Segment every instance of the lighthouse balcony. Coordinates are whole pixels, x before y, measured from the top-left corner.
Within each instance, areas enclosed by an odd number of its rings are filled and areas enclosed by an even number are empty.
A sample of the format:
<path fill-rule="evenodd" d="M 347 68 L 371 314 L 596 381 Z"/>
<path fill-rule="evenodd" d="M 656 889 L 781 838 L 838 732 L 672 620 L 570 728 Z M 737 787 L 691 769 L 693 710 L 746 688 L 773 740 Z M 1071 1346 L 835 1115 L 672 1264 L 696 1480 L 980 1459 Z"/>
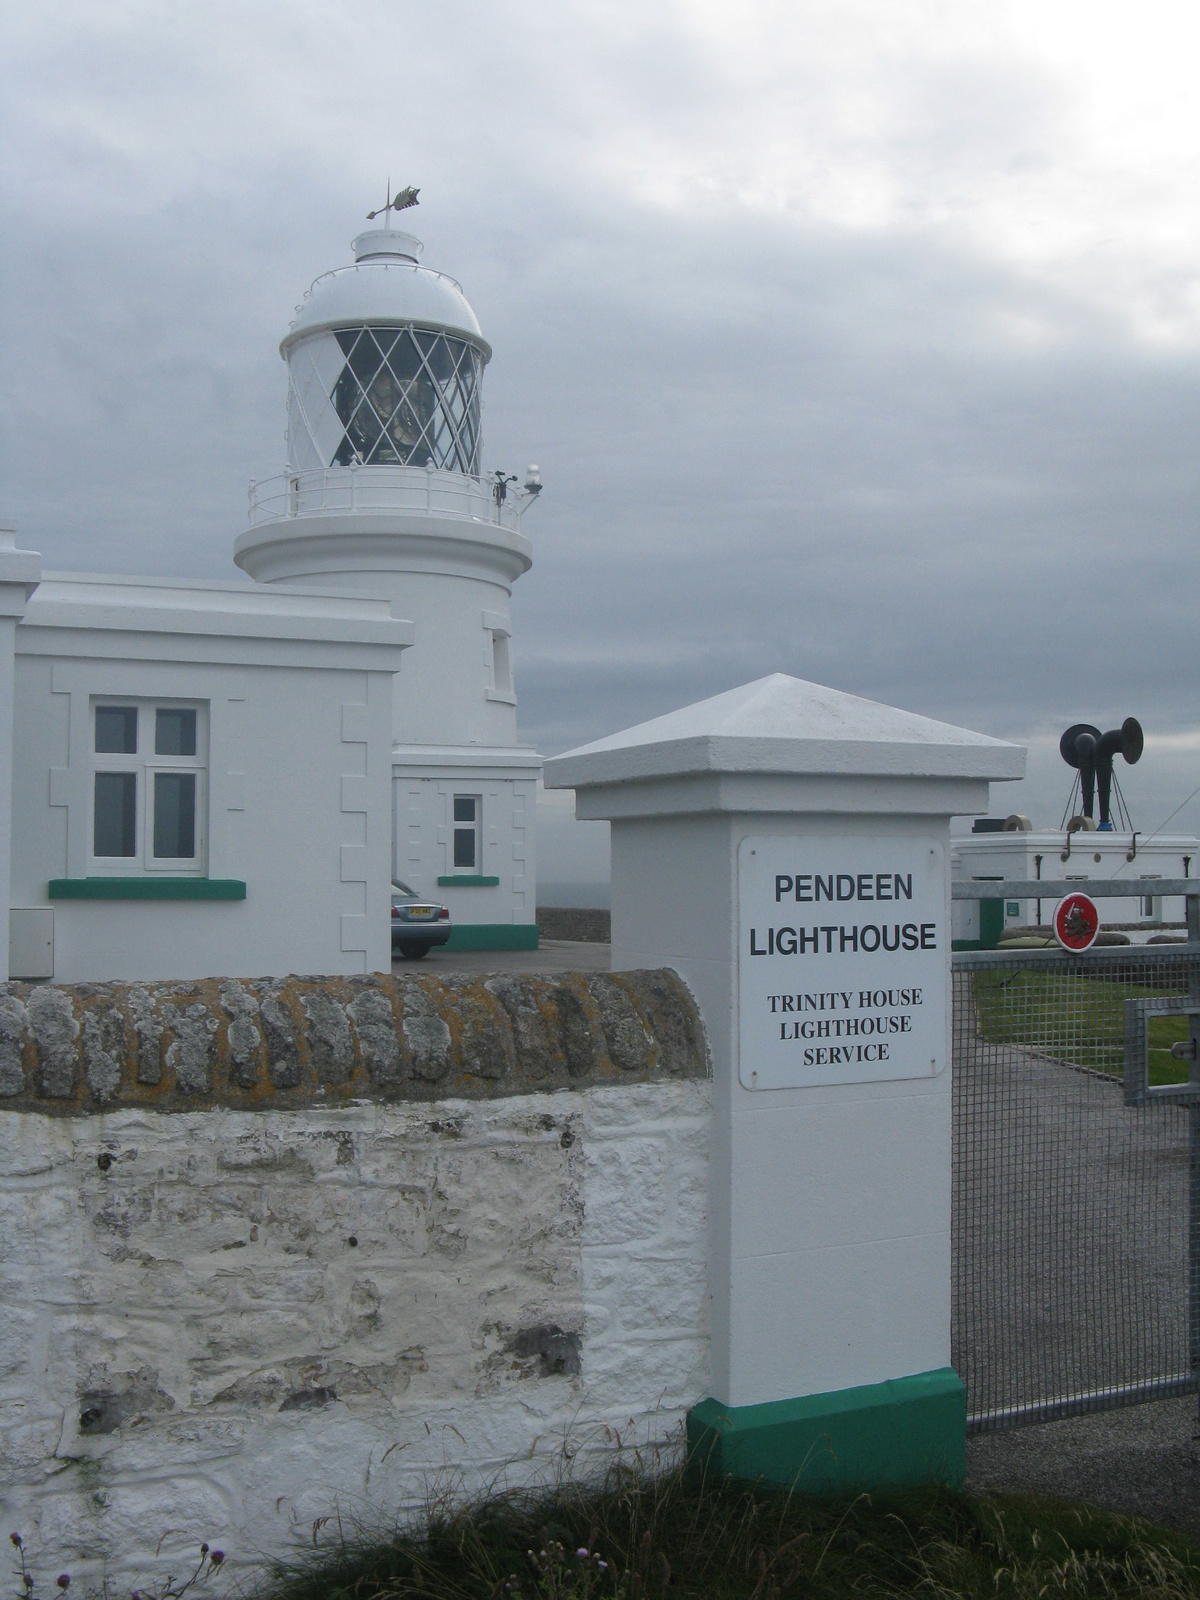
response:
<path fill-rule="evenodd" d="M 285 473 L 250 484 L 249 522 L 252 529 L 283 521 L 333 514 L 409 514 L 470 520 L 519 533 L 522 513 L 530 501 L 530 495 L 498 492 L 492 482 L 461 473 L 423 467 L 346 465 Z"/>

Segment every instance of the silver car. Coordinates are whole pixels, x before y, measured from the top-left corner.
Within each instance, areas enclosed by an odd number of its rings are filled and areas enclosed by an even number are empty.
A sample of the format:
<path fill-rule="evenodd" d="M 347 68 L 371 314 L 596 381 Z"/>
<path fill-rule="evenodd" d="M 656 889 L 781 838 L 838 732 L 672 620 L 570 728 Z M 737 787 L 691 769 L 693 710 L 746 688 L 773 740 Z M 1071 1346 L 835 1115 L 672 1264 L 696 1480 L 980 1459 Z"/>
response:
<path fill-rule="evenodd" d="M 452 928 L 448 908 L 419 896 L 411 887 L 399 880 L 392 881 L 391 936 L 392 949 L 406 959 L 421 959 L 432 947 L 443 945 L 450 939 Z"/>

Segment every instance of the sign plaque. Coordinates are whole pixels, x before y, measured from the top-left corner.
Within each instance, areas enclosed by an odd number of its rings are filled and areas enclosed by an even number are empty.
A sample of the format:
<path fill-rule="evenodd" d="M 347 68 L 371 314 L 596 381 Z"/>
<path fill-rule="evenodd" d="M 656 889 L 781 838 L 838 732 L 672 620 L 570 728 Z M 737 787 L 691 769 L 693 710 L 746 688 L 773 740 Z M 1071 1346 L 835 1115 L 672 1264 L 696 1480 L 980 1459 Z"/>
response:
<path fill-rule="evenodd" d="M 752 836 L 739 845 L 739 1080 L 746 1089 L 759 1090 L 930 1077 L 945 1069 L 947 1050 L 946 1002 L 949 942 L 943 844 L 934 838 L 849 836 Z"/>
<path fill-rule="evenodd" d="M 1070 952 L 1080 952 L 1090 948 L 1095 943 L 1099 930 L 1099 913 L 1094 901 L 1083 892 L 1072 892 L 1063 898 L 1056 907 L 1053 919 L 1053 928 L 1056 939 L 1061 948 Z"/>

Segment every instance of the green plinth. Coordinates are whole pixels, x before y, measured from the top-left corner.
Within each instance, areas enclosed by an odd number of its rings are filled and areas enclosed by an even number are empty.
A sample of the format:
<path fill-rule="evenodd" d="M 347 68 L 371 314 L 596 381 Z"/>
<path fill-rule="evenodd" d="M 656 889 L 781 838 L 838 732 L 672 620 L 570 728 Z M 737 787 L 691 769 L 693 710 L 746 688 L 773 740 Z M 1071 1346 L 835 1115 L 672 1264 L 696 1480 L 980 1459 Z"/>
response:
<path fill-rule="evenodd" d="M 687 1421 L 689 1457 L 693 1467 L 721 1476 L 774 1482 L 809 1493 L 830 1493 L 938 1483 L 961 1489 L 965 1480 L 966 1398 L 962 1380 L 948 1368 L 900 1379 L 802 1398 L 734 1408 L 709 1398 L 690 1410 Z"/>
<path fill-rule="evenodd" d="M 539 946 L 537 924 L 531 923 L 487 924 L 455 923 L 449 941 L 442 948 L 459 951 L 516 949 L 537 950 Z"/>

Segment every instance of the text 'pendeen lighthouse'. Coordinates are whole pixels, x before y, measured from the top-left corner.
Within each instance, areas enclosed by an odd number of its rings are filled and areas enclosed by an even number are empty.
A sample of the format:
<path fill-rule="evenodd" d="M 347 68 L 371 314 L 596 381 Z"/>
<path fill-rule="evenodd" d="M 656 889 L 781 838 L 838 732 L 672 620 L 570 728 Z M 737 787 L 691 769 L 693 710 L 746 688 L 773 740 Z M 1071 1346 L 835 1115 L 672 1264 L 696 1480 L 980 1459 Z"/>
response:
<path fill-rule="evenodd" d="M 287 471 L 251 487 L 250 528 L 235 543 L 235 562 L 257 581 L 364 593 L 389 599 L 393 615 L 412 620 L 415 631 L 393 702 L 393 877 L 449 905 L 459 949 L 535 946 L 535 798 L 541 758 L 517 739 L 511 646 L 510 587 L 532 564 L 532 548 L 520 520 L 541 487 L 536 468 L 528 469 L 524 490 L 504 473 L 481 476 L 481 385 L 491 350 L 457 281 L 420 264 L 421 242 L 391 225 L 392 212 L 416 203 L 416 190 L 406 190 L 382 210 L 385 221 L 353 240 L 354 262 L 315 280 L 279 348 L 288 366 Z"/>

